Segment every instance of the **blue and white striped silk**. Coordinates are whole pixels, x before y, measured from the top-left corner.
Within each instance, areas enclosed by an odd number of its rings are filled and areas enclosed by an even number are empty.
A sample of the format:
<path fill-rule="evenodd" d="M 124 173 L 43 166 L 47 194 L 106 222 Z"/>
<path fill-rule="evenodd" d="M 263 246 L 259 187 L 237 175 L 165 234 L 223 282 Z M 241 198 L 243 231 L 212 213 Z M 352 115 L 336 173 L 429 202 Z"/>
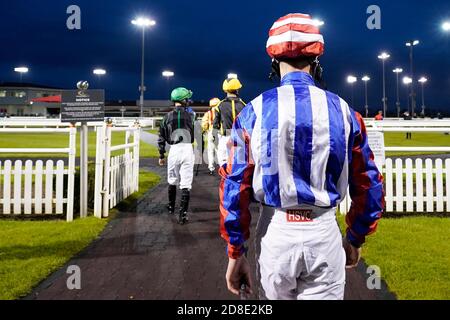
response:
<path fill-rule="evenodd" d="M 267 91 L 248 104 L 239 115 L 234 124 L 230 140 L 231 153 L 228 163 L 221 168 L 221 234 L 229 243 L 229 256 L 239 254 L 239 247 L 247 238 L 249 234 L 247 229 L 250 221 L 248 206 L 251 198 L 266 205 L 278 208 L 289 208 L 303 204 L 314 205 L 320 207 L 336 207 L 345 196 L 349 183 L 364 184 L 357 187 L 364 189 L 364 198 L 357 207 L 376 209 L 376 212 L 356 212 L 369 222 L 377 220 L 383 208 L 382 178 L 373 161 L 373 155 L 367 143 L 365 128 L 361 117 L 349 107 L 345 101 L 336 95 L 316 87 L 311 76 L 303 72 L 292 72 L 283 78 L 280 87 Z M 371 222 L 366 231 L 362 226 L 355 230 L 350 230 L 355 242 L 362 243 L 364 237 L 373 227 Z M 352 157 L 355 152 L 362 156 L 357 156 L 359 163 L 352 163 Z M 372 187 L 381 192 L 370 192 Z M 356 139 L 360 145 L 355 146 Z M 361 175 L 370 179 L 362 179 Z M 373 218 L 367 219 L 366 214 Z"/>

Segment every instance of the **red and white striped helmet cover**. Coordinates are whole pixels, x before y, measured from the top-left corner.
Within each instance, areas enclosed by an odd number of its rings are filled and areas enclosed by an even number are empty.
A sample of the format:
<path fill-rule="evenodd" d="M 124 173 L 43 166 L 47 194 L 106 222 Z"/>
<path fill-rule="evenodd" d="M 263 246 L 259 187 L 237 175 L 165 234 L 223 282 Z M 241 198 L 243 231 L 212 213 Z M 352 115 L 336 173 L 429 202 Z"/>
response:
<path fill-rule="evenodd" d="M 319 56 L 323 54 L 324 50 L 324 40 L 320 32 L 317 22 L 312 19 L 309 15 L 296 13 L 297 14 L 289 14 L 276 21 L 270 30 L 266 48 L 267 52 L 271 58 L 279 59 L 280 58 L 294 58 L 302 56 Z"/>

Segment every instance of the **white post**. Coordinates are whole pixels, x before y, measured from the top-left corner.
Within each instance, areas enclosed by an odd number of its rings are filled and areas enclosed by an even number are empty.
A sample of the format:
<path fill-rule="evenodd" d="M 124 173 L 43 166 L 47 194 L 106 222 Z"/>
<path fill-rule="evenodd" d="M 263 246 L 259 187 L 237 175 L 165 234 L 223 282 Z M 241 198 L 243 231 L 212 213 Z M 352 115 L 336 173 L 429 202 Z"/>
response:
<path fill-rule="evenodd" d="M 87 123 L 83 122 L 81 126 L 80 145 L 80 217 L 83 218 L 87 217 L 88 205 L 88 200 L 87 202 L 88 194 L 88 128 Z"/>
<path fill-rule="evenodd" d="M 135 144 L 133 152 L 133 156 L 134 160 L 133 164 L 134 166 L 133 175 L 133 181 L 134 185 L 133 192 L 135 192 L 139 191 L 139 162 L 140 156 L 139 152 L 140 148 L 140 129 L 141 131 L 139 124 L 137 124 L 137 130 L 134 131 L 134 141 L 133 141 Z"/>
<path fill-rule="evenodd" d="M 385 195 L 386 207 L 386 211 L 388 212 L 392 212 L 394 207 L 393 186 L 393 162 L 391 158 L 387 158 L 389 159 L 386 159 L 385 170 L 386 193 Z"/>
<path fill-rule="evenodd" d="M 434 191 L 433 184 L 434 186 L 433 179 L 433 163 L 432 159 L 426 159 L 425 162 L 425 179 L 426 197 L 425 195 L 426 203 L 426 212 L 430 213 L 434 211 Z"/>
<path fill-rule="evenodd" d="M 74 196 L 74 180 L 75 168 L 76 146 L 76 128 L 74 125 L 70 128 L 69 139 L 69 150 L 70 148 L 68 163 L 68 176 L 67 199 L 67 210 L 66 219 L 68 222 L 73 221 Z"/>
<path fill-rule="evenodd" d="M 103 199 L 103 217 L 108 217 L 109 213 L 110 187 L 110 173 L 111 169 L 110 165 L 111 159 L 111 124 L 106 125 L 105 144 L 105 150 L 104 154 L 105 158 L 104 164 L 104 168 Z"/>
<path fill-rule="evenodd" d="M 129 168 L 130 168 L 129 164 L 132 160 L 132 157 L 130 157 L 130 148 L 127 147 L 125 150 L 124 157 L 123 166 L 124 164 L 124 174 L 125 174 L 124 178 L 123 189 L 123 193 L 124 197 L 128 197 L 131 188 L 130 187 L 130 182 L 129 178 L 132 173 L 132 171 L 130 172 Z M 131 131 L 127 130 L 126 132 L 125 130 L 125 145 L 128 145 L 130 142 Z M 131 155 L 134 157 L 134 153 L 132 151 Z M 132 127 L 131 126 L 127 129 L 131 129 Z"/>
<path fill-rule="evenodd" d="M 102 206 L 103 184 L 103 163 L 105 159 L 104 155 L 105 149 L 105 135 L 106 125 L 104 124 L 100 127 L 96 127 L 96 151 L 95 174 L 95 178 L 94 201 L 94 216 L 98 218 L 102 218 Z"/>

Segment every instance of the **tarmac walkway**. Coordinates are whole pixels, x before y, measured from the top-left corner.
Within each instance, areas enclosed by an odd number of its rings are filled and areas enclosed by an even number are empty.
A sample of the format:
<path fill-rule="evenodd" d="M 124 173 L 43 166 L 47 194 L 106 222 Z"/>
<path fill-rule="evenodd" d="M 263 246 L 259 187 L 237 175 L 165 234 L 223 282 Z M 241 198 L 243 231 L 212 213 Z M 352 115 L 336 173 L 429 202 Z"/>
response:
<path fill-rule="evenodd" d="M 209 176 L 206 166 L 201 166 L 198 176 L 194 178 L 191 200 L 189 223 L 183 226 L 177 224 L 174 217 L 168 215 L 165 208 L 167 195 L 165 167 L 161 168 L 156 165 L 156 159 L 142 160 L 141 166 L 162 174 L 162 183 L 144 195 L 133 208 L 119 213 L 108 225 L 97 240 L 77 256 L 39 285 L 26 299 L 170 299 L 209 300 L 222 299 L 227 300 L 238 299 L 227 291 L 224 277 L 227 263 L 225 251 L 225 243 L 219 236 L 218 189 L 219 177 Z M 383 284 L 382 290 L 368 290 L 366 284 L 365 264 L 361 263 L 358 270 L 347 271 L 346 299 L 393 299 Z M 69 276 L 66 272 L 68 265 L 78 265 L 81 270 L 81 290 L 69 290 L 66 283 Z M 255 266 L 252 248 L 249 252 L 250 263 Z M 254 228 L 259 214 L 254 214 L 252 228 Z"/>

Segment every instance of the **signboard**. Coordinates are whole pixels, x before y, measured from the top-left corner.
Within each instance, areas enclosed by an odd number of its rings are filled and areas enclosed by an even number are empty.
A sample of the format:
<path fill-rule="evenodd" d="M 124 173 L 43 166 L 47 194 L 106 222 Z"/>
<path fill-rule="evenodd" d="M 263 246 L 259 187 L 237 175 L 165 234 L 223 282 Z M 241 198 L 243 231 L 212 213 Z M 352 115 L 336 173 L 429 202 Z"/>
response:
<path fill-rule="evenodd" d="M 374 155 L 374 157 L 375 163 L 380 171 L 381 171 L 382 167 L 385 163 L 385 154 L 384 135 L 382 132 L 376 131 L 368 131 L 367 133 L 369 145 Z"/>
<path fill-rule="evenodd" d="M 103 121 L 105 116 L 104 95 L 104 90 L 68 90 L 62 92 L 61 113 L 61 122 L 73 122 Z"/>

